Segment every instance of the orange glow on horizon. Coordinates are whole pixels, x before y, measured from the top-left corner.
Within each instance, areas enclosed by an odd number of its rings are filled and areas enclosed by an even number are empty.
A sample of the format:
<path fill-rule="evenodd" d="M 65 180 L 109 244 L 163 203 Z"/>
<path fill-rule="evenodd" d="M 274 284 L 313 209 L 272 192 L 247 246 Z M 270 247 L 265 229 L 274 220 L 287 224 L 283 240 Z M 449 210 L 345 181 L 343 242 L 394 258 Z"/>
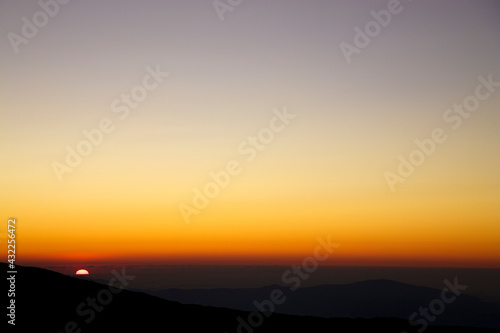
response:
<path fill-rule="evenodd" d="M 154 254 L 145 254 L 115 255 L 97 255 L 89 256 L 79 255 L 55 256 L 51 257 L 31 256 L 26 257 L 18 262 L 22 265 L 35 265 L 39 266 L 56 264 L 61 265 L 99 265 L 112 264 L 135 265 L 248 265 L 265 266 L 301 264 L 305 258 L 311 257 L 313 253 L 279 254 L 260 255 L 250 254 L 240 254 L 228 255 L 223 253 L 215 254 L 201 254 L 169 255 L 160 253 Z M 460 258 L 450 255 L 407 255 L 402 254 L 396 255 L 373 253 L 369 255 L 365 254 L 341 252 L 339 247 L 339 252 L 334 252 L 328 260 L 319 263 L 320 266 L 369 266 L 392 267 L 449 267 L 472 268 L 500 268 L 500 260 L 494 256 L 472 255 Z"/>

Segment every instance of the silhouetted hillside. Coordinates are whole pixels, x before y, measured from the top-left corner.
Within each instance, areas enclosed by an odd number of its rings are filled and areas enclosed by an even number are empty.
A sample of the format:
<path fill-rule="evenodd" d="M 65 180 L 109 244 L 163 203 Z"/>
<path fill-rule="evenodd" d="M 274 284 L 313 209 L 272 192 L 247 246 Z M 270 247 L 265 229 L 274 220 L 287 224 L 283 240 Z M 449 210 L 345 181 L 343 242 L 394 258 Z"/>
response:
<path fill-rule="evenodd" d="M 88 280 L 75 278 L 39 268 L 17 266 L 16 285 L 16 323 L 15 330 L 19 332 L 153 332 L 265 332 L 357 332 L 378 331 L 400 333 L 401 329 L 413 332 L 406 320 L 390 319 L 332 319 L 272 314 L 267 318 L 262 314 L 196 305 L 184 305 L 142 293 L 122 290 Z M 462 333 L 495 332 L 491 330 L 444 327 L 429 327 L 425 332 L 434 333 L 445 332 Z M 259 328 L 238 326 L 237 317 L 246 322 L 250 314 L 255 324 L 261 318 L 265 318 Z M 7 264 L 1 263 L 2 270 L 7 271 Z"/>
<path fill-rule="evenodd" d="M 406 319 L 421 307 L 427 307 L 432 300 L 441 298 L 441 290 L 411 285 L 388 280 L 372 280 L 347 284 L 304 287 L 291 292 L 289 287 L 275 285 L 261 288 L 217 289 L 171 289 L 146 291 L 153 295 L 185 304 L 196 304 L 251 311 L 256 310 L 252 302 L 267 299 L 271 291 L 279 288 L 287 298 L 286 302 L 277 306 L 275 312 L 284 314 L 326 317 L 372 318 L 379 317 L 390 317 Z M 457 325 L 500 328 L 500 304 L 486 302 L 474 297 L 461 294 L 451 304 L 447 304 L 443 312 L 434 320 L 433 324 Z"/>

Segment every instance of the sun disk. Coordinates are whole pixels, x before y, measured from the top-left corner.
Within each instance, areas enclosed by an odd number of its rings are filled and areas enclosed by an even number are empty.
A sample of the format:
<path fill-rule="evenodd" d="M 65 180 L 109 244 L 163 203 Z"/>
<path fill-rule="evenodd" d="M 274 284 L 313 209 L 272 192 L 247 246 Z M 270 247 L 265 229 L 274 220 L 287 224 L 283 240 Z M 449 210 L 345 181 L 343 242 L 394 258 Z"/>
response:
<path fill-rule="evenodd" d="M 76 273 L 76 275 L 87 275 L 90 273 L 85 269 L 79 269 Z"/>

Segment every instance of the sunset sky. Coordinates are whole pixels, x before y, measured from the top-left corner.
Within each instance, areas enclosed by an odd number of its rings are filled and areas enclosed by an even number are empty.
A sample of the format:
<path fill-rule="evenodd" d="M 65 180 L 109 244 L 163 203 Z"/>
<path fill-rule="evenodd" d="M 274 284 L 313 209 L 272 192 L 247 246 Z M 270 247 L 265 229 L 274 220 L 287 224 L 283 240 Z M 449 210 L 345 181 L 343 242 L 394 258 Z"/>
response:
<path fill-rule="evenodd" d="M 13 48 L 10 32 L 22 37 L 23 17 L 32 23 L 34 14 L 43 10 L 36 1 L 1 1 L 0 6 L 0 49 L 1 215 L 5 222 L 11 217 L 17 218 L 17 263 L 29 265 L 130 263 L 137 264 L 290 264 L 312 255 L 318 238 L 328 236 L 340 246 L 323 265 L 500 267 L 500 86 L 479 88 L 484 98 L 474 112 L 451 122 L 447 110 L 476 94 L 482 78 L 500 83 L 500 3 L 496 1 L 401 1 L 399 14 L 393 14 L 389 23 L 348 61 L 339 45 L 344 42 L 354 46 L 355 30 L 375 19 L 371 13 L 388 9 L 388 1 L 245 1 L 219 17 L 211 1 L 72 1 L 62 6 L 34 36 Z M 386 179 L 387 171 L 397 175 L 401 156 L 407 159 L 417 147 L 415 140 L 430 139 L 435 128 L 440 128 L 446 137 L 412 174 L 391 188 Z M 229 161 L 237 161 L 239 173 L 230 176 L 229 184 L 186 221 L 179 207 L 193 206 L 194 193 L 213 181 L 210 174 L 226 170 Z M 67 146 L 74 150 L 86 138 L 81 131 L 99 128 L 103 120 L 109 130 L 73 170 L 58 176 L 54 164 L 66 165 Z M 249 137 L 269 134 L 270 123 L 282 125 L 249 162 Z M 120 98 L 133 92 L 148 91 L 144 99 L 131 108 Z M 272 120 L 285 111 L 294 119 Z M 166 73 L 156 81 L 151 71 Z"/>

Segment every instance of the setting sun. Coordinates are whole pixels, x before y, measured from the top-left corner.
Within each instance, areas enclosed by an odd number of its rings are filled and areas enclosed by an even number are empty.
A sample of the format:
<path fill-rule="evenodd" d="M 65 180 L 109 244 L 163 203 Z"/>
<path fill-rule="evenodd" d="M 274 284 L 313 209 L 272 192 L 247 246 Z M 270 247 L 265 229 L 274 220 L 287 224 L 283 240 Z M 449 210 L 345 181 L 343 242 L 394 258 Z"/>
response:
<path fill-rule="evenodd" d="M 89 275 L 89 272 L 85 269 L 79 269 L 76 273 L 76 275 Z"/>

